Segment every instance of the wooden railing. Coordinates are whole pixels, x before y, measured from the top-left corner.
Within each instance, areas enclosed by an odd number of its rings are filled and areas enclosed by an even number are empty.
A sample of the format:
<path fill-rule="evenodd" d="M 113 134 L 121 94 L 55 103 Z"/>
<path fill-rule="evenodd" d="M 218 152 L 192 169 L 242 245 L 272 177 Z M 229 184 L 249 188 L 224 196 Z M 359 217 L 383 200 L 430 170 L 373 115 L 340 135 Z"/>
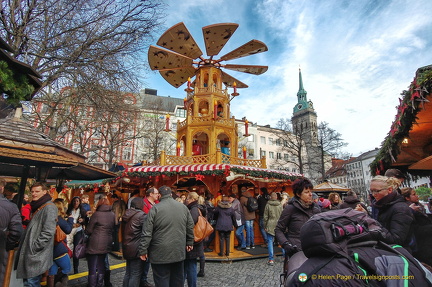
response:
<path fill-rule="evenodd" d="M 174 165 L 197 164 L 227 164 L 247 166 L 261 168 L 267 168 L 266 163 L 265 157 L 259 160 L 254 160 L 238 158 L 233 156 L 226 155 L 221 153 L 219 149 L 215 154 L 210 154 L 194 156 L 180 156 L 166 155 L 164 151 L 162 151 L 160 159 L 160 165 Z"/>

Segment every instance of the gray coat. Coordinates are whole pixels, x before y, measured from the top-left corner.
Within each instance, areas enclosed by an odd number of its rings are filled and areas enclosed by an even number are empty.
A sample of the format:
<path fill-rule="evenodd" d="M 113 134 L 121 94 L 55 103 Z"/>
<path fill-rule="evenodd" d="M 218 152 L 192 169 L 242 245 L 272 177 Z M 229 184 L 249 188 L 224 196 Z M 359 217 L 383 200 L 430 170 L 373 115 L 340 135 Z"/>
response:
<path fill-rule="evenodd" d="M 184 260 L 186 256 L 186 246 L 192 246 L 194 243 L 194 235 L 193 230 L 194 226 L 194 222 L 188 208 L 183 204 L 174 200 L 169 194 L 161 197 L 160 203 L 153 206 L 147 216 L 144 223 L 143 233 L 139 250 L 141 255 L 148 254 L 151 263 L 156 264 L 165 264 L 178 262 Z"/>
<path fill-rule="evenodd" d="M 25 231 L 25 235 L 18 252 L 17 273 L 17 278 L 25 278 L 25 279 L 37 276 L 43 273 L 51 267 L 53 263 L 54 237 L 56 229 L 58 208 L 51 202 L 49 202 L 33 216 Z"/>

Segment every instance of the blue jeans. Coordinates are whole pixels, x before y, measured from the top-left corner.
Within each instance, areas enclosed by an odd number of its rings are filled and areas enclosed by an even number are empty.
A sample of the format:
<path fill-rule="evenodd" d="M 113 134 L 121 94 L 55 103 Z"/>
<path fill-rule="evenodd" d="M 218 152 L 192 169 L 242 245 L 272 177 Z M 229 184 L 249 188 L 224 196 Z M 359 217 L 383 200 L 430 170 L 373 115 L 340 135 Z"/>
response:
<path fill-rule="evenodd" d="M 41 286 L 40 282 L 42 277 L 42 275 L 37 276 L 33 277 L 24 280 L 24 286 L 27 287 L 39 287 Z"/>
<path fill-rule="evenodd" d="M 152 268 L 155 286 L 162 287 L 184 287 L 184 261 L 179 261 L 179 262 L 164 264 L 151 264 Z"/>
<path fill-rule="evenodd" d="M 144 261 L 143 266 L 143 270 L 141 278 L 141 281 L 142 285 L 145 285 L 143 284 L 148 283 L 148 274 L 150 267 L 150 263 L 148 259 L 146 260 L 148 261 Z"/>
<path fill-rule="evenodd" d="M 63 254 L 65 255 L 54 260 L 53 264 L 49 270 L 49 275 L 56 275 L 58 271 L 59 268 L 61 268 L 63 274 L 68 274 L 71 270 L 72 268 L 69 255 L 67 254 Z"/>
<path fill-rule="evenodd" d="M 245 225 L 238 226 L 235 232 L 236 237 L 238 241 L 238 245 L 242 248 L 245 248 L 246 246 L 246 242 L 244 236 L 244 232 Z"/>
<path fill-rule="evenodd" d="M 126 260 L 126 270 L 123 281 L 123 287 L 139 287 L 140 285 L 141 277 L 144 269 L 144 265 L 145 261 L 143 261 L 139 258 L 134 258 L 136 259 L 130 259 Z"/>
<path fill-rule="evenodd" d="M 265 231 L 264 224 L 264 218 L 265 217 L 261 216 L 259 218 L 259 225 L 261 234 L 264 241 L 265 242 L 267 242 L 267 232 Z"/>
<path fill-rule="evenodd" d="M 254 230 L 253 226 L 254 220 L 247 220 L 245 221 L 246 235 L 246 246 L 250 247 L 254 246 Z"/>
<path fill-rule="evenodd" d="M 184 264 L 184 279 L 188 281 L 187 282 L 188 287 L 196 287 L 197 285 L 197 259 L 195 258 L 193 259 L 185 259 Z"/>
<path fill-rule="evenodd" d="M 267 243 L 269 256 L 269 260 L 274 260 L 274 247 L 273 249 L 274 236 L 270 234 L 267 234 Z"/>

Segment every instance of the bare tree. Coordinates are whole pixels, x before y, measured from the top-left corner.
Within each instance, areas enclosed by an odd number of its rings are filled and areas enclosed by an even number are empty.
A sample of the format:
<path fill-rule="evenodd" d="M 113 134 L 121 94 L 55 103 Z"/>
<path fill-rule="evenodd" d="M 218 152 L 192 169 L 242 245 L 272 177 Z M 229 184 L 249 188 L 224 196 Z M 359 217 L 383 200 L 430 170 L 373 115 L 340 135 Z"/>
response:
<path fill-rule="evenodd" d="M 163 104 L 162 98 L 155 98 L 145 104 L 146 110 L 143 114 L 140 129 L 144 131 L 141 142 L 138 146 L 138 150 L 140 151 L 142 160 L 152 162 L 157 160 L 162 150 L 166 150 L 168 154 L 175 148 L 176 142 L 175 137 L 165 131 L 166 125 L 166 117 L 167 111 Z"/>
<path fill-rule="evenodd" d="M 48 105 L 43 114 L 35 114 L 40 129 L 49 133 L 52 138 L 60 137 L 69 131 L 71 122 L 74 128 L 83 129 L 82 135 L 91 127 L 82 124 L 80 113 L 69 111 L 95 102 L 97 106 L 110 106 L 110 99 L 106 96 L 105 91 L 117 91 L 121 93 L 125 91 L 137 92 L 141 84 L 146 67 L 143 60 L 149 43 L 153 41 L 152 35 L 162 26 L 162 11 L 164 4 L 158 0 L 132 0 L 128 1 L 116 0 L 48 0 L 42 1 L 0 0 L 0 34 L 16 52 L 13 56 L 30 65 L 43 75 L 43 85 L 38 95 Z M 64 87 L 71 87 L 76 93 L 68 94 L 63 92 Z M 116 112 L 123 108 L 116 105 Z M 81 139 L 84 148 L 87 144 Z"/>
<path fill-rule="evenodd" d="M 350 155 L 342 151 L 342 147 L 346 147 L 349 143 L 343 142 L 342 135 L 336 131 L 330 128 L 328 122 L 321 122 L 318 126 L 318 137 L 320 153 L 321 178 L 324 180 L 325 179 L 326 163 L 331 163 L 331 158 L 349 158 Z"/>
<path fill-rule="evenodd" d="M 283 157 L 279 159 L 275 159 L 275 164 L 282 168 L 286 166 L 293 165 L 297 167 L 300 173 L 307 174 L 312 179 L 317 182 L 324 179 L 325 171 L 327 166 L 331 165 L 331 158 L 343 155 L 341 148 L 347 145 L 341 138 L 341 134 L 330 128 L 326 122 L 323 122 L 318 125 L 318 144 L 311 143 L 307 135 L 310 131 L 305 126 L 301 125 L 293 129 L 290 119 L 280 119 L 277 125 L 278 132 L 274 133 L 279 143 L 279 152 L 290 155 L 287 157 Z"/>
<path fill-rule="evenodd" d="M 275 165 L 281 168 L 291 165 L 295 166 L 301 174 L 304 174 L 308 168 L 309 163 L 307 159 L 307 154 L 304 131 L 303 130 L 303 125 L 294 131 L 292 127 L 291 120 L 287 118 L 283 118 L 278 121 L 277 126 L 278 131 L 274 134 L 276 137 L 280 144 L 279 151 L 289 155 L 288 157 L 276 158 L 274 162 Z"/>

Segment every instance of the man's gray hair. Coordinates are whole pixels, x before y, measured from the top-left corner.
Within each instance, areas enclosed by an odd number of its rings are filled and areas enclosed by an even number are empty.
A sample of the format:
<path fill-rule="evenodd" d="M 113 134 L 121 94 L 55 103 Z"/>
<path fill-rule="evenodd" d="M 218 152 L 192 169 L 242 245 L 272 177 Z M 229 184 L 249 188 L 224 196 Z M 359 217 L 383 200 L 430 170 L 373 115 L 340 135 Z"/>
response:
<path fill-rule="evenodd" d="M 171 195 L 172 193 L 172 191 L 170 187 L 163 185 L 165 186 L 162 186 L 158 189 L 160 194 L 161 194 L 161 196 L 167 195 Z"/>

